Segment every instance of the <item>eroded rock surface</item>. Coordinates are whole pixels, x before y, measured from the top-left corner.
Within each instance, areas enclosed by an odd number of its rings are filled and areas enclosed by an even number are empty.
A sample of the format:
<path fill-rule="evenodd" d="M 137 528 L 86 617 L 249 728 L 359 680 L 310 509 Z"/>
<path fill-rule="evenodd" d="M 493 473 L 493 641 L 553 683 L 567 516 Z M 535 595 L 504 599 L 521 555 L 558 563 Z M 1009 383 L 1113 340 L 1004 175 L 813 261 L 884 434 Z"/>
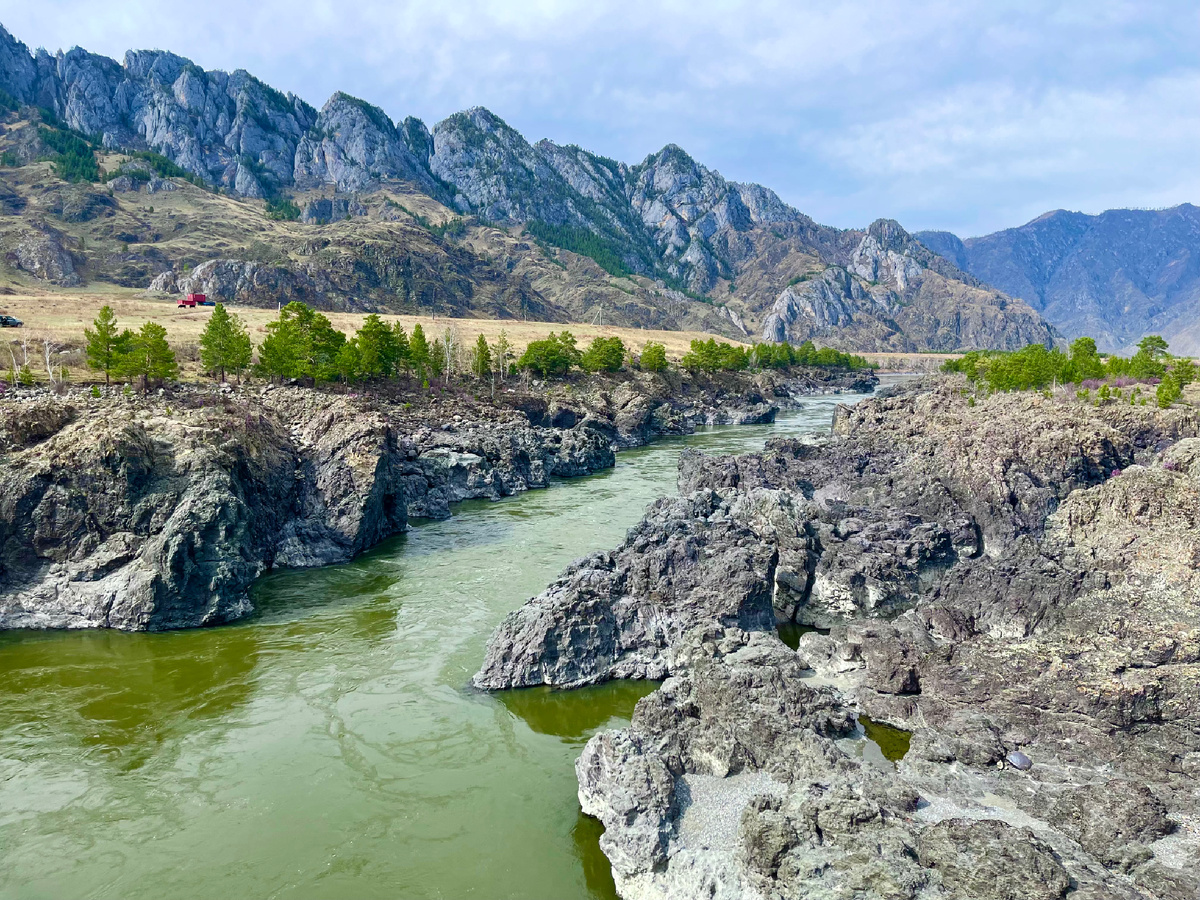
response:
<path fill-rule="evenodd" d="M 577 764 L 582 808 L 605 823 L 603 843 L 623 898 L 835 898 L 1196 898 L 1200 886 L 1200 538 L 1200 427 L 1195 410 L 1083 404 L 1070 395 L 997 395 L 969 404 L 960 381 L 942 376 L 842 410 L 828 441 L 772 440 L 764 452 L 730 459 L 684 454 L 679 497 L 658 502 L 618 550 L 581 561 L 496 631 L 476 683 L 487 688 L 543 683 L 566 686 L 613 677 L 666 677 L 661 689 L 641 700 L 629 729 L 594 736 Z M 911 748 L 895 766 L 864 750 L 857 717 L 910 730 Z M 814 627 L 792 652 L 773 634 L 776 620 Z M 736 833 L 730 834 L 729 807 L 741 811 Z"/>

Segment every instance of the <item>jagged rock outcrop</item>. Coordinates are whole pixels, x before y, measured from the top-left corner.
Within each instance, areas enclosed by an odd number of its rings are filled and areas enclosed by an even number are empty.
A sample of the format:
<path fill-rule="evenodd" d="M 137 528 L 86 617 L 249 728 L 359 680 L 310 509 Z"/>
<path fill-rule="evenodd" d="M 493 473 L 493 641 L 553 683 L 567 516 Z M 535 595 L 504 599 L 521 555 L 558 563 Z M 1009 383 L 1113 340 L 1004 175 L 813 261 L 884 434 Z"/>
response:
<path fill-rule="evenodd" d="M 603 843 L 623 898 L 897 896 L 907 898 L 1047 897 L 1190 898 L 1200 889 L 1200 804 L 1191 784 L 1200 761 L 1200 557 L 1194 528 L 1200 516 L 1200 416 L 1189 406 L 1164 411 L 1114 402 L 1095 407 L 1067 394 L 994 395 L 969 404 L 960 381 L 943 377 L 841 410 L 829 441 L 773 440 L 762 454 L 720 459 L 685 453 L 680 466 L 680 497 L 657 503 L 620 549 L 583 560 L 497 629 L 475 683 L 490 688 L 541 683 L 568 685 L 624 676 L 667 678 L 661 689 L 641 701 L 628 730 L 594 736 L 577 764 L 582 806 L 605 823 Z M 853 720 L 860 714 L 911 731 L 911 746 L 900 763 L 871 762 Z M 774 637 L 770 619 L 806 626 L 794 653 Z"/>
<path fill-rule="evenodd" d="M 304 206 L 301 213 L 301 220 L 307 224 L 321 224 L 356 217 L 366 216 L 368 212 L 367 208 L 354 196 L 344 197 L 338 196 L 327 198 L 321 198 L 308 201 Z"/>
<path fill-rule="evenodd" d="M 543 321 L 561 320 L 562 314 L 518 280 L 508 280 L 503 273 L 461 248 L 433 245 L 429 234 L 411 229 L 403 235 L 368 235 L 331 244 L 297 259 L 278 254 L 266 261 L 231 258 L 209 259 L 190 268 L 178 264 L 154 276 L 147 285 L 148 290 L 169 293 L 199 291 L 224 302 L 271 307 L 297 300 L 322 309 L 391 312 L 429 306 L 449 315 L 466 316 L 475 311 L 508 318 L 522 310 Z"/>
<path fill-rule="evenodd" d="M 569 189 L 559 174 L 518 132 L 488 110 L 476 107 L 449 117 L 436 125 L 432 132 L 433 151 L 428 161 L 432 173 L 455 188 L 454 204 L 461 210 L 473 212 L 490 221 L 539 219 L 555 224 L 581 221 L 582 217 L 572 208 Z"/>
<path fill-rule="evenodd" d="M 204 71 L 185 58 L 164 51 L 129 51 L 122 63 L 76 48 L 53 57 L 43 51 L 31 59 L 25 46 L 0 28 L 0 55 L 7 61 L 0 69 L 0 86 L 21 103 L 48 108 L 81 134 L 100 135 L 106 147 L 156 150 L 211 183 L 223 185 L 243 195 L 258 197 L 291 183 L 297 144 L 314 123 L 318 114 L 298 97 L 279 93 L 241 70 L 232 73 Z"/>
<path fill-rule="evenodd" d="M 927 349 L 946 351 L 975 348 L 1017 349 L 1031 343 L 1054 344 L 1060 336 L 1028 306 L 988 290 L 918 243 L 892 220 L 875 221 L 840 265 L 830 265 L 817 275 L 784 288 L 763 321 L 762 338 L 769 341 L 819 340 L 857 349 L 908 351 Z"/>
<path fill-rule="evenodd" d="M 286 303 L 294 300 L 322 306 L 321 289 L 304 271 L 296 271 L 290 268 L 232 259 L 208 260 L 186 273 L 165 272 L 156 277 L 149 286 L 150 291 L 168 293 L 202 293 L 219 302 L 250 304 L 271 304 Z"/>
<path fill-rule="evenodd" d="M 63 245 L 58 234 L 48 227 L 37 230 L 30 230 L 17 236 L 13 245 L 6 255 L 11 264 L 37 278 L 62 286 L 75 286 L 81 283 L 71 254 Z"/>
<path fill-rule="evenodd" d="M 72 416 L 52 436 L 36 429 L 9 430 L 12 450 L 1 472 L 0 530 L 4 551 L 0 564 L 0 623 L 4 627 L 107 627 L 154 630 L 212 624 L 239 618 L 250 610 L 246 589 L 266 567 L 319 565 L 346 560 L 405 527 L 409 515 L 446 516 L 451 502 L 473 497 L 496 497 L 547 484 L 551 474 L 583 474 L 614 463 L 606 436 L 586 428 L 565 436 L 556 430 L 517 425 L 465 427 L 454 434 L 426 429 L 407 436 L 398 428 L 397 412 L 308 391 L 275 389 L 264 396 L 195 394 L 165 401 L 77 400 Z"/>
<path fill-rule="evenodd" d="M 1200 237 L 1200 209 L 1187 203 L 1164 210 L 1117 209 L 1093 215 L 1056 209 L 1024 225 L 964 241 L 947 232 L 920 232 L 916 238 L 959 268 L 1030 304 L 1070 338 L 1086 335 L 1095 338 L 1102 350 L 1128 352 L 1147 332 L 1165 335 L 1175 352 L 1186 355 L 1200 352 L 1200 331 L 1197 327 L 1197 288 L 1200 276 L 1195 248 Z"/>
<path fill-rule="evenodd" d="M 298 187 L 332 184 L 345 191 L 359 191 L 383 179 L 400 179 L 417 183 L 435 197 L 439 190 L 426 169 L 409 148 L 388 116 L 379 108 L 339 91 L 329 99 L 321 110 L 312 129 L 298 143 L 295 154 L 294 181 Z"/>

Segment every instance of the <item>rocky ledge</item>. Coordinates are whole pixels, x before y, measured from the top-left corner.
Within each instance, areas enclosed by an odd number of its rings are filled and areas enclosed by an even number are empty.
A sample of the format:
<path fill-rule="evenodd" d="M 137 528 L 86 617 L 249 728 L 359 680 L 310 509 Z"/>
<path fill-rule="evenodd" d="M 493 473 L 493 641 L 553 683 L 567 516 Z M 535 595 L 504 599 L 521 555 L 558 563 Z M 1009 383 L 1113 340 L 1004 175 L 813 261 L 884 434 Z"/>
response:
<path fill-rule="evenodd" d="M 447 517 L 452 503 L 469 498 L 496 498 L 547 485 L 552 477 L 583 475 L 614 465 L 614 451 L 707 422 L 763 422 L 807 392 L 861 386 L 862 376 L 798 371 L 784 375 L 707 377 L 628 375 L 500 390 L 495 400 L 392 386 L 358 393 L 297 387 L 179 388 L 144 399 L 110 390 L 98 398 L 82 388 L 64 396 L 35 391 L 0 400 L 0 628 L 106 627 L 155 630 L 225 623 L 250 613 L 249 585 L 271 567 L 320 565 L 345 561 L 406 527 L 411 517 Z"/>
<path fill-rule="evenodd" d="M 540 684 L 570 686 L 619 677 L 663 678 L 663 686 L 638 703 L 629 729 L 595 735 L 577 762 L 580 803 L 606 826 L 601 842 L 623 898 L 662 898 L 1108 898 L 1195 900 L 1200 892 L 1200 427 L 1195 410 L 1083 404 L 1072 395 L 997 395 L 974 402 L 957 379 L 936 377 L 838 411 L 833 437 L 824 441 L 773 440 L 762 453 L 728 459 L 686 453 L 680 465 L 680 496 L 657 503 L 619 549 L 585 558 L 497 629 L 475 683 L 488 689 Z M 903 758 L 891 763 L 866 741 L 862 724 L 884 723 L 911 733 Z M 777 622 L 803 632 L 794 651 L 776 637 Z"/>

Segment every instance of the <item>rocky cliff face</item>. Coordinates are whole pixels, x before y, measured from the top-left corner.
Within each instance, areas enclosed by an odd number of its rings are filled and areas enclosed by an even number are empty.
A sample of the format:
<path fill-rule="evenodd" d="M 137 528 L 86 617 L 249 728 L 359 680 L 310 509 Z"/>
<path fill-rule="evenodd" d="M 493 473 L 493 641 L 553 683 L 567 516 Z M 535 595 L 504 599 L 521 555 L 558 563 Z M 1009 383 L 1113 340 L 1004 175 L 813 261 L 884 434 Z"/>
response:
<path fill-rule="evenodd" d="M 801 342 L 808 340 L 866 349 L 903 351 L 990 348 L 1016 349 L 1035 342 L 1052 346 L 1060 337 L 1030 306 L 990 290 L 922 246 L 893 221 L 883 219 L 872 224 L 849 253 L 842 251 L 826 255 L 838 262 L 783 289 L 766 315 L 762 327 L 763 340 Z"/>
<path fill-rule="evenodd" d="M 404 141 L 402 134 L 382 110 L 339 91 L 329 99 L 318 115 L 312 130 L 302 137 L 296 149 L 294 168 L 294 182 L 300 188 L 331 184 L 344 191 L 362 190 L 383 179 L 399 179 L 416 183 L 434 197 L 440 191 L 426 168 Z"/>
<path fill-rule="evenodd" d="M 350 395 L 297 388 L 186 390 L 144 400 L 113 393 L 98 399 L 83 391 L 64 399 L 35 393 L 0 403 L 0 627 L 105 627 L 154 630 L 217 624 L 249 613 L 248 586 L 262 571 L 273 566 L 313 566 L 345 561 L 406 527 L 410 517 L 446 517 L 452 503 L 471 498 L 496 498 L 547 485 L 552 476 L 579 476 L 613 465 L 615 449 L 644 443 L 659 434 L 688 432 L 698 423 L 767 421 L 798 392 L 818 389 L 825 372 L 809 377 L 753 379 L 737 377 L 681 383 L 658 377 L 597 379 L 583 386 L 582 397 L 505 395 L 508 403 L 494 406 L 465 398 L 437 404 L 418 396 Z"/>
<path fill-rule="evenodd" d="M 1192 898 L 1200 888 L 1200 803 L 1192 787 L 1200 760 L 1199 574 L 1193 536 L 1200 494 L 1200 420 L 1191 407 L 1161 412 L 1117 403 L 1095 408 L 1069 396 L 997 395 L 970 406 L 956 381 L 941 379 L 842 411 L 828 442 L 775 441 L 762 453 L 730 459 L 685 455 L 680 468 L 680 497 L 658 503 L 618 550 L 585 559 L 497 630 L 475 683 L 490 688 L 541 683 L 569 685 L 619 677 L 666 677 L 661 688 L 640 702 L 629 729 L 594 736 L 577 763 L 581 805 L 606 825 L 602 841 L 622 897 L 815 897 L 994 898 L 1035 897 Z M 907 753 L 896 765 L 863 749 L 862 715 L 911 731 Z M 774 637 L 775 621 L 804 626 L 795 652 Z"/>
<path fill-rule="evenodd" d="M 930 248 L 982 280 L 1030 304 L 1069 337 L 1092 335 L 1103 350 L 1127 352 L 1145 333 L 1165 335 L 1176 353 L 1193 354 L 1200 352 L 1200 331 L 1196 326 L 1200 287 L 1200 263 L 1195 252 L 1200 243 L 1200 208 L 1187 204 L 1164 210 L 1111 210 L 1094 216 L 1060 210 L 1048 213 L 1020 227 L 962 241 L 948 232 L 923 232 L 917 237 Z"/>

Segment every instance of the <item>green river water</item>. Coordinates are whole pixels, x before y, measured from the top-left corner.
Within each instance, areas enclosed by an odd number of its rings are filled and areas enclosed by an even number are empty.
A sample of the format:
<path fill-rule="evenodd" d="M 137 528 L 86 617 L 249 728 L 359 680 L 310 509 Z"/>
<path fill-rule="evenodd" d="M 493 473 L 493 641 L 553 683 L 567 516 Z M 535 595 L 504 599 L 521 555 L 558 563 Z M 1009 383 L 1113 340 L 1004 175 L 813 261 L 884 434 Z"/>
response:
<path fill-rule="evenodd" d="M 414 900 L 418 898 L 566 900 L 615 897 L 607 863 L 597 845 L 601 826 L 579 813 L 572 763 L 597 729 L 623 725 L 651 683 L 618 683 L 572 692 L 537 689 L 488 696 L 468 688 L 491 631 L 504 615 L 537 593 L 576 557 L 618 544 L 652 499 L 675 491 L 676 456 L 684 445 L 718 453 L 759 450 L 767 437 L 828 430 L 833 406 L 859 396 L 813 398 L 771 426 L 721 427 L 619 454 L 615 469 L 494 503 L 464 502 L 447 521 L 425 521 L 345 566 L 269 574 L 253 588 L 259 614 L 233 626 L 173 633 L 15 632 L 0 634 L 0 898 L 151 900 Z"/>

